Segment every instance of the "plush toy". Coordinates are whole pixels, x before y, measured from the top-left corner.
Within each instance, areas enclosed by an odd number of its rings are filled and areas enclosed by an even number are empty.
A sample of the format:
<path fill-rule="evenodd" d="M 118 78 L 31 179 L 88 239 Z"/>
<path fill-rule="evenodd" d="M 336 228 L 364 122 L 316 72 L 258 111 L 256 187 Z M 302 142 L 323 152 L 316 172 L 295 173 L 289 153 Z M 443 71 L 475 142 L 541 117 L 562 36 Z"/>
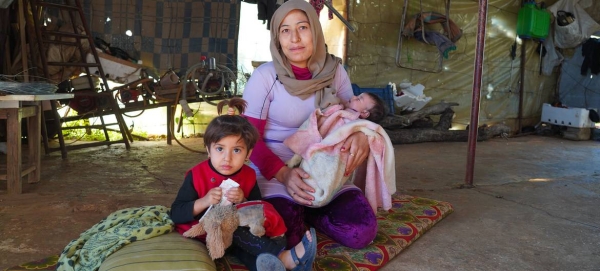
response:
<path fill-rule="evenodd" d="M 206 234 L 206 244 L 210 255 L 213 260 L 222 257 L 226 248 L 227 248 L 231 245 L 233 233 L 239 224 L 236 207 L 232 205 L 219 205 L 217 204 L 206 212 L 206 214 L 198 221 L 200 222 L 182 234 L 186 237 L 194 237 Z"/>
<path fill-rule="evenodd" d="M 259 237 L 264 235 L 271 237 L 282 236 L 287 229 L 281 217 L 270 203 L 263 201 L 250 201 L 235 205 L 222 205 L 218 204 L 209 209 L 196 225 L 182 234 L 186 237 L 195 237 L 206 234 L 206 245 L 212 260 L 223 257 L 225 251 L 232 243 L 233 233 L 238 226 L 245 226 L 249 227 L 252 234 Z"/>

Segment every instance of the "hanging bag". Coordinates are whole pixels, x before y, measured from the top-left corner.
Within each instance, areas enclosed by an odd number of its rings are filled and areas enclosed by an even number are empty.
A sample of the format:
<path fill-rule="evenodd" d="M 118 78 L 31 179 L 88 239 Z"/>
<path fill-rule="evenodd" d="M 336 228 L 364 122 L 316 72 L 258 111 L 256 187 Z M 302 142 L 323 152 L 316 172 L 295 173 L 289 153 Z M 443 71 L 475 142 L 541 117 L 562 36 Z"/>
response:
<path fill-rule="evenodd" d="M 577 0 L 561 0 L 556 3 L 547 9 L 558 19 L 554 19 L 554 42 L 557 48 L 572 48 L 577 46 L 589 38 L 592 33 L 600 30 L 600 25 L 593 20 L 577 2 Z M 559 17 L 566 19 L 558 20 Z"/>

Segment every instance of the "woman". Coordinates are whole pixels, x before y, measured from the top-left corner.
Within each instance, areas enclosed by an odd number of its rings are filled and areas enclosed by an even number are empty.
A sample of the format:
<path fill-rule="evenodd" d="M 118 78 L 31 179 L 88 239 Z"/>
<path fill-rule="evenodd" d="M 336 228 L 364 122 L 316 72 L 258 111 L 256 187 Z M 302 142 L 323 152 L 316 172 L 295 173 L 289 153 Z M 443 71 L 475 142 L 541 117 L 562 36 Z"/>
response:
<path fill-rule="evenodd" d="M 288 247 L 298 243 L 304 235 L 306 222 L 342 245 L 353 248 L 364 248 L 374 239 L 377 229 L 376 217 L 363 194 L 357 187 L 349 185 L 342 188 L 334 199 L 326 206 L 318 208 L 309 208 L 313 197 L 306 192 L 314 193 L 314 189 L 304 182 L 302 178 L 309 178 L 308 174 L 299 168 L 287 168 L 284 162 L 293 157 L 293 152 L 283 144 L 283 140 L 295 132 L 298 128 L 316 108 L 323 108 L 339 99 L 349 101 L 353 96 L 350 79 L 342 66 L 340 59 L 327 53 L 322 30 L 315 9 L 304 0 L 289 0 L 278 8 L 271 20 L 271 41 L 270 48 L 273 61 L 259 66 L 253 73 L 245 87 L 243 98 L 249 103 L 245 116 L 258 130 L 261 137 L 250 157 L 251 165 L 257 172 L 257 181 L 265 200 L 273 204 L 286 223 Z M 350 174 L 368 157 L 369 151 L 366 135 L 356 132 L 344 142 L 341 151 L 348 157 L 346 175 Z"/>

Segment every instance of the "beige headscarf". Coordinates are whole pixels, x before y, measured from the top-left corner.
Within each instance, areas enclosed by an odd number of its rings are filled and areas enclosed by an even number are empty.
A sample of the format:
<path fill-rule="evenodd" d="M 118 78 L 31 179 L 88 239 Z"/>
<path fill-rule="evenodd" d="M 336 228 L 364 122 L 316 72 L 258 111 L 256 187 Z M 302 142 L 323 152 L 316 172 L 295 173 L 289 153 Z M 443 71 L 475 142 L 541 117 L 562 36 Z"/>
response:
<path fill-rule="evenodd" d="M 323 33 L 319 19 L 315 10 L 309 3 L 304 0 L 289 0 L 279 7 L 272 17 L 270 26 L 271 38 L 270 49 L 274 65 L 279 79 L 289 93 L 302 99 L 306 99 L 312 94 L 316 92 L 315 107 L 319 107 L 323 108 L 332 103 L 336 103 L 335 90 L 328 88 L 332 83 L 337 67 L 341 63 L 341 59 L 326 52 L 325 42 Z M 297 80 L 292 70 L 291 65 L 286 57 L 283 53 L 279 41 L 279 28 L 283 20 L 289 12 L 296 9 L 304 11 L 308 18 L 310 24 L 313 37 L 313 46 L 314 50 L 313 54 L 308 61 L 308 67 L 312 75 L 312 79 L 306 80 Z"/>

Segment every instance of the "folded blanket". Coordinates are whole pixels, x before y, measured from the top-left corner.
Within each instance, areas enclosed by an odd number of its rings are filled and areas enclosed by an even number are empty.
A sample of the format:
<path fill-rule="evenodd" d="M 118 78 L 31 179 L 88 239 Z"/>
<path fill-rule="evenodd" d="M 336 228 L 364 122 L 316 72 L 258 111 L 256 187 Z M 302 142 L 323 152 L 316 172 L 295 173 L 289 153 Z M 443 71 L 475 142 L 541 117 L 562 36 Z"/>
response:
<path fill-rule="evenodd" d="M 62 252 L 59 258 L 56 271 L 87 270 L 98 270 L 102 262 L 111 254 L 125 245 L 138 240 L 142 240 L 171 232 L 173 228 L 173 223 L 168 214 L 168 207 L 158 205 L 124 209 L 113 213 L 80 235 L 80 237 L 71 241 Z"/>
<path fill-rule="evenodd" d="M 311 207 L 320 207 L 328 204 L 343 185 L 349 182 L 349 176 L 344 176 L 348 156 L 347 152 L 342 153 L 340 149 L 346 138 L 357 132 L 361 132 L 368 136 L 370 151 L 364 172 L 366 176 L 360 176 L 354 175 L 355 184 L 361 188 L 375 212 L 379 206 L 388 211 L 391 207 L 391 195 L 396 192 L 395 179 L 395 162 L 393 146 L 385 130 L 379 125 L 366 120 L 359 119 L 350 112 L 337 107 L 332 107 L 322 112 L 316 109 L 294 134 L 285 140 L 284 144 L 297 154 L 301 155 L 303 159 L 299 166 L 311 176 L 304 180 L 315 189 L 314 200 Z"/>

